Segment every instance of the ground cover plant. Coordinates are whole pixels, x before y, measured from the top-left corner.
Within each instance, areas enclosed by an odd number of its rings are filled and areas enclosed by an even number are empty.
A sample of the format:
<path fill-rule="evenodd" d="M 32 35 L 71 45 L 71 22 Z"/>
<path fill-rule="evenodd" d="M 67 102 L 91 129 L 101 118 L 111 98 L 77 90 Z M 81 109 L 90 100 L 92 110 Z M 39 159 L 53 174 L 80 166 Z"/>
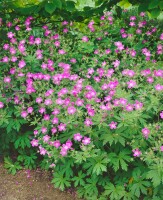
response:
<path fill-rule="evenodd" d="M 9 158 L 5 158 L 5 165 L 13 174 L 23 165 L 28 168 L 36 167 L 37 155 L 45 157 L 41 163 L 42 168 L 53 170 L 53 180 L 54 186 L 62 190 L 66 188 L 75 187 L 79 196 L 86 199 L 97 199 L 101 200 L 108 199 L 114 200 L 145 199 L 161 200 L 163 184 L 163 104 L 163 42 L 163 34 L 159 23 L 149 20 L 145 13 L 130 14 L 124 9 L 121 18 L 117 17 L 116 9 L 105 13 L 100 18 L 94 17 L 81 23 L 65 20 L 61 22 L 50 20 L 47 24 L 43 19 L 30 16 L 24 19 L 0 20 L 0 24 L 3 31 L 0 58 L 0 84 L 1 91 L 0 102 L 1 146 L 12 143 L 19 153 L 17 160 L 14 164 Z M 28 125 L 30 130 L 25 129 Z"/>

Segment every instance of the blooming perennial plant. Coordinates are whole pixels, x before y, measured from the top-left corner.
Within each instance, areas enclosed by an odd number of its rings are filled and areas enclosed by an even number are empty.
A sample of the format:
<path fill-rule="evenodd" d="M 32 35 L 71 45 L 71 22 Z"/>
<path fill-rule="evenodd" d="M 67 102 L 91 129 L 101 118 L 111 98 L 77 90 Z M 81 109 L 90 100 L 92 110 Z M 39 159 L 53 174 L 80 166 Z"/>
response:
<path fill-rule="evenodd" d="M 79 196 L 88 199 L 105 199 L 109 198 L 113 200 L 128 199 L 161 199 L 163 195 L 161 189 L 163 185 L 163 98 L 163 34 L 158 26 L 151 23 L 143 12 L 138 16 L 128 16 L 126 11 L 121 19 L 117 18 L 115 11 L 107 12 L 99 19 L 95 18 L 82 28 L 78 23 L 65 21 L 60 24 L 50 23 L 43 25 L 41 29 L 38 25 L 39 20 L 31 16 L 23 20 L 15 19 L 11 22 L 2 20 L 1 28 L 5 30 L 6 36 L 1 45 L 0 62 L 1 86 L 0 107 L 1 111 L 9 112 L 11 107 L 15 109 L 16 115 L 22 118 L 35 127 L 31 139 L 31 146 L 37 149 L 38 153 L 44 156 L 44 165 L 54 169 L 54 185 L 62 190 L 66 187 L 76 187 Z"/>

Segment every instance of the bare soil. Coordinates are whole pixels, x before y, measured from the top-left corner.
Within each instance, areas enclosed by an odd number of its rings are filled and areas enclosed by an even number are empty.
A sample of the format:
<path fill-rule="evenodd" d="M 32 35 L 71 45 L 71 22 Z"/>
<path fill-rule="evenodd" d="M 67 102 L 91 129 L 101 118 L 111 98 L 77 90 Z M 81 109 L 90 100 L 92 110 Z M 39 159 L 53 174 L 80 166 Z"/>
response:
<path fill-rule="evenodd" d="M 79 200 L 76 196 L 75 192 L 73 191 L 66 192 L 62 192 L 57 189 L 55 189 L 50 180 L 50 174 L 47 172 L 38 169 L 29 171 L 30 170 L 22 170 L 18 172 L 15 176 L 8 174 L 7 170 L 3 168 L 3 163 L 0 163 L 0 200 Z"/>

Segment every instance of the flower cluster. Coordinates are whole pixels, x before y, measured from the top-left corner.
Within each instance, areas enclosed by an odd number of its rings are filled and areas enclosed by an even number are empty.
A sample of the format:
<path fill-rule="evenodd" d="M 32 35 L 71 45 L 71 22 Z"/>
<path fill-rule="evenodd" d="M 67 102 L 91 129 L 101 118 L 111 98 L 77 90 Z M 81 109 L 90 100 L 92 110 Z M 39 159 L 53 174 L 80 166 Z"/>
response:
<path fill-rule="evenodd" d="M 81 146 L 90 146 L 96 143 L 97 138 L 102 141 L 102 133 L 98 131 L 102 129 L 109 133 L 111 132 L 113 140 L 117 143 L 116 136 L 121 134 L 121 129 L 127 127 L 132 134 L 128 133 L 130 140 L 126 145 L 130 150 L 134 157 L 138 157 L 143 156 L 143 148 L 138 140 L 150 141 L 153 145 L 154 126 L 148 126 L 148 117 L 151 122 L 160 126 L 160 122 L 163 118 L 163 113 L 161 105 L 163 86 L 163 73 L 162 66 L 163 44 L 162 46 L 163 35 L 157 27 L 151 26 L 145 18 L 145 14 L 141 13 L 138 17 L 134 16 L 130 16 L 129 21 L 121 20 L 122 27 L 117 30 L 117 24 L 111 12 L 107 12 L 101 17 L 98 26 L 92 19 L 81 33 L 78 29 L 78 24 L 64 21 L 54 29 L 50 24 L 46 24 L 39 30 L 39 34 L 34 32 L 35 18 L 30 16 L 23 23 L 19 22 L 7 23 L 2 25 L 7 27 L 7 40 L 2 44 L 3 48 L 3 52 L 0 59 L 0 65 L 4 66 L 5 72 L 2 77 L 3 90 L 0 105 L 0 109 L 5 109 L 8 103 L 18 108 L 19 115 L 23 118 L 36 126 L 34 132 L 33 138 L 31 142 L 32 147 L 37 147 L 40 154 L 49 156 L 53 155 L 53 150 L 57 151 L 58 156 L 67 156 L 76 149 L 81 150 Z M 153 46 L 149 44 L 153 40 L 157 43 Z M 77 39 L 74 38 L 75 31 L 78 31 Z M 32 122 L 35 116 L 37 118 L 36 123 Z M 162 145 L 156 148 L 162 151 Z"/>

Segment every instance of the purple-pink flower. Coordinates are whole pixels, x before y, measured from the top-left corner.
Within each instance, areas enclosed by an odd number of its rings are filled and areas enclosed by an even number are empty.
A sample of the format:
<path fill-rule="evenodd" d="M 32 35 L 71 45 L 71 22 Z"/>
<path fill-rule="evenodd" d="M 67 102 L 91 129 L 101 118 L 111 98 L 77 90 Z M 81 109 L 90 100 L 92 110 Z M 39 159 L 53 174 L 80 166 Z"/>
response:
<path fill-rule="evenodd" d="M 84 138 L 82 141 L 83 144 L 86 145 L 90 144 L 91 142 L 91 138 L 85 137 Z"/>
<path fill-rule="evenodd" d="M 84 137 L 79 133 L 75 133 L 77 134 L 74 134 L 74 140 L 77 141 L 82 141 L 80 140 Z"/>
<path fill-rule="evenodd" d="M 150 133 L 150 130 L 147 128 L 143 128 L 142 131 L 143 135 L 147 140 Z"/>
<path fill-rule="evenodd" d="M 116 129 L 117 127 L 117 122 L 112 121 L 109 125 L 110 127 L 110 129 Z"/>
<path fill-rule="evenodd" d="M 142 153 L 138 148 L 133 150 L 132 150 L 134 158 L 135 157 L 140 157 Z"/>
<path fill-rule="evenodd" d="M 163 119 L 163 111 L 159 113 L 161 114 L 160 115 L 161 119 Z"/>
<path fill-rule="evenodd" d="M 34 138 L 31 142 L 32 147 L 37 147 L 38 145 L 38 143 L 39 141 L 35 139 Z"/>
<path fill-rule="evenodd" d="M 4 107 L 4 103 L 2 102 L 0 102 L 0 108 L 3 108 Z"/>

